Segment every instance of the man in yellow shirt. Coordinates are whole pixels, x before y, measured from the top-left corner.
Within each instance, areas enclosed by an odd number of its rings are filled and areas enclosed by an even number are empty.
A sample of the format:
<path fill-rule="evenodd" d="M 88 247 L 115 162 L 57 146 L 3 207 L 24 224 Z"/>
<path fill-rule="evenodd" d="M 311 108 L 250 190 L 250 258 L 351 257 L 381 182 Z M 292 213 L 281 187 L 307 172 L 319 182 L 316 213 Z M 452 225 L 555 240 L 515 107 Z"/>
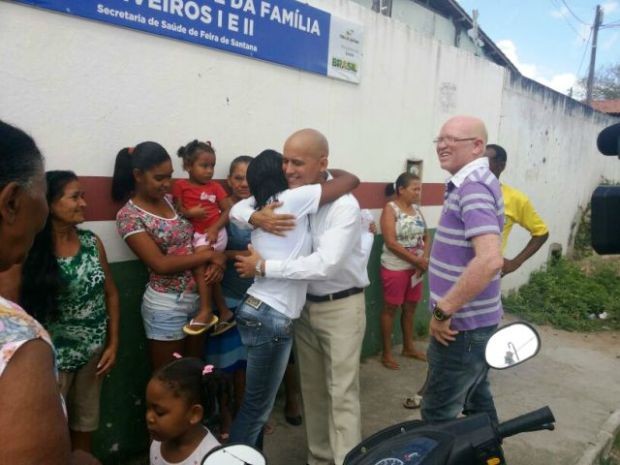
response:
<path fill-rule="evenodd" d="M 512 259 L 504 258 L 504 264 L 502 270 L 502 276 L 516 270 L 528 259 L 541 248 L 549 236 L 548 228 L 531 203 L 528 197 L 522 192 L 501 182 L 501 188 L 504 201 L 505 220 L 502 238 L 502 252 L 506 246 L 508 237 L 514 224 L 518 224 L 530 232 L 531 238 L 524 248 Z M 498 145 L 488 143 L 485 154 L 489 159 L 489 168 L 498 179 L 506 167 L 507 155 L 505 149 Z"/>

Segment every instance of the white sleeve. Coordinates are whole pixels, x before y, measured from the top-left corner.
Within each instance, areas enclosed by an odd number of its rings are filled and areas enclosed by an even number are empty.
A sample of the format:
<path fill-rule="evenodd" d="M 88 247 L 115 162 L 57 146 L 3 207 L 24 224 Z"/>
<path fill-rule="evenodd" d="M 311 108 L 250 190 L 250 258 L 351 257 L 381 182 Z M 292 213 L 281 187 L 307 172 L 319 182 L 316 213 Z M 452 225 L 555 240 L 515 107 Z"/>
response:
<path fill-rule="evenodd" d="M 361 243 L 362 253 L 364 254 L 366 267 L 367 266 L 370 256 L 374 242 L 374 234 L 366 230 L 361 230 Z"/>
<path fill-rule="evenodd" d="M 297 217 L 315 213 L 318 211 L 321 196 L 322 192 L 322 188 L 320 184 L 311 184 L 292 189 L 286 191 L 286 195 L 282 200 L 287 210 Z"/>
<path fill-rule="evenodd" d="M 255 211 L 254 207 L 255 203 L 254 197 L 250 197 L 240 201 L 233 205 L 229 215 L 230 220 L 240 227 L 245 229 L 253 227 L 249 223 L 250 217 Z"/>
<path fill-rule="evenodd" d="M 329 279 L 339 270 L 338 264 L 353 252 L 353 248 L 360 240 L 361 229 L 360 224 L 360 211 L 358 207 L 352 204 L 331 205 L 329 226 L 320 237 L 316 250 L 310 255 L 286 261 L 274 260 L 266 260 L 265 265 L 265 273 L 266 277 L 305 280 L 324 280 Z"/>
<path fill-rule="evenodd" d="M 360 211 L 361 221 L 361 246 L 362 252 L 365 258 L 365 262 L 367 266 L 370 255 L 374 241 L 374 234 L 370 232 L 370 225 L 374 222 L 374 218 L 371 213 L 369 209 L 364 209 Z"/>

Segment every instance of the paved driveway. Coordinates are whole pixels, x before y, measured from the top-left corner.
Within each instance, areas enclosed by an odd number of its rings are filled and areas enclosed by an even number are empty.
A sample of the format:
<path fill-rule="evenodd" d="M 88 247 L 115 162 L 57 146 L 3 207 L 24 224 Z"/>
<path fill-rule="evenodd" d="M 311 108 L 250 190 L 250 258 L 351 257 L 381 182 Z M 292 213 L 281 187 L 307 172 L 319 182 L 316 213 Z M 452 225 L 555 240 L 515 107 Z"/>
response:
<path fill-rule="evenodd" d="M 543 346 L 537 357 L 520 366 L 508 370 L 491 372 L 491 380 L 500 419 L 505 420 L 546 405 L 550 406 L 556 416 L 556 430 L 522 434 L 506 440 L 504 449 L 509 465 L 570 465 L 577 461 L 586 447 L 594 440 L 602 425 L 613 411 L 620 408 L 620 332 L 589 333 L 570 333 L 547 327 L 539 327 Z M 419 410 L 406 410 L 401 405 L 404 398 L 414 393 L 424 379 L 426 366 L 421 362 L 400 358 L 401 370 L 394 371 L 384 368 L 376 356 L 364 361 L 361 366 L 363 433 L 365 437 L 382 428 L 398 422 L 419 418 Z M 274 411 L 275 432 L 265 438 L 266 452 L 270 465 L 302 465 L 306 463 L 304 427 L 293 427 L 283 421 L 281 398 Z"/>

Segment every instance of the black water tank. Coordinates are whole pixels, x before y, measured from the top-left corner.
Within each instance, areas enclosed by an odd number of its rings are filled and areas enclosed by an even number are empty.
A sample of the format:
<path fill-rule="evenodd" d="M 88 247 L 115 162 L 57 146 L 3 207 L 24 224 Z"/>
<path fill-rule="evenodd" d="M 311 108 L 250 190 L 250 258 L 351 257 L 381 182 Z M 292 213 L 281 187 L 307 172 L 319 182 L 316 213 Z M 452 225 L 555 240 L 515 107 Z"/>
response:
<path fill-rule="evenodd" d="M 596 188 L 591 199 L 591 235 L 592 247 L 597 253 L 602 255 L 611 254 L 620 254 L 620 186 L 601 185 Z"/>

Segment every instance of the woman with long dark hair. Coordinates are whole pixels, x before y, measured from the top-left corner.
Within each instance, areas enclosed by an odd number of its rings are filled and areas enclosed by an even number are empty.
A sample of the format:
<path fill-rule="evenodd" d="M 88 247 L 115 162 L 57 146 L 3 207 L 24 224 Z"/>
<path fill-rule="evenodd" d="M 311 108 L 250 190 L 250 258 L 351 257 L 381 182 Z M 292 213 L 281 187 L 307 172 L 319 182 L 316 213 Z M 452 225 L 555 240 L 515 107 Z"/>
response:
<path fill-rule="evenodd" d="M 248 290 L 244 299 L 235 313 L 241 338 L 248 351 L 245 392 L 242 405 L 233 423 L 230 438 L 232 442 L 240 442 L 256 446 L 260 432 L 267 420 L 274 403 L 275 397 L 287 365 L 293 341 L 293 320 L 299 317 L 305 300 L 307 283 L 302 281 L 268 278 L 258 276 Z M 334 200 L 355 188 L 360 183 L 356 177 L 346 172 L 330 171 L 336 178 L 321 184 L 307 185 L 290 190 L 282 169 L 282 155 L 272 150 L 265 150 L 252 161 L 247 170 L 247 181 L 253 197 L 238 202 L 231 210 L 231 220 L 243 223 L 242 213 L 248 206 L 257 210 L 277 201 L 282 205 L 275 210 L 279 213 L 296 215 L 295 227 L 284 236 L 277 236 L 260 229 L 253 230 L 251 234 L 252 247 L 256 249 L 264 259 L 291 259 L 310 254 L 311 247 L 308 215 L 316 212 L 320 205 Z"/>
<path fill-rule="evenodd" d="M 154 370 L 172 360 L 175 352 L 185 355 L 201 356 L 203 338 L 199 336 L 187 337 L 182 328 L 197 314 L 199 306 L 206 306 L 206 283 L 221 280 L 226 259 L 223 253 L 205 249 L 194 253 L 192 245 L 193 229 L 190 223 L 176 211 L 169 195 L 173 170 L 170 156 L 162 146 L 155 142 L 143 142 L 136 146 L 123 149 L 117 154 L 112 185 L 112 196 L 115 201 L 127 201 L 117 214 L 117 230 L 130 248 L 149 269 L 149 282 L 142 301 L 142 314 L 146 336 L 148 340 L 151 363 Z M 203 266 L 209 262 L 206 271 Z"/>
<path fill-rule="evenodd" d="M 114 366 L 119 342 L 119 299 L 102 242 L 93 232 L 85 229 L 77 229 L 77 225 L 85 221 L 84 215 L 86 203 L 78 177 L 72 171 L 48 171 L 46 175 L 49 213 L 44 229 L 37 235 L 22 270 L 21 303 L 32 311 L 44 324 L 50 333 L 57 352 L 57 361 L 60 372 L 60 389 L 67 405 L 72 447 L 90 452 L 92 448 L 92 433 L 98 429 L 100 391 L 103 378 Z"/>

